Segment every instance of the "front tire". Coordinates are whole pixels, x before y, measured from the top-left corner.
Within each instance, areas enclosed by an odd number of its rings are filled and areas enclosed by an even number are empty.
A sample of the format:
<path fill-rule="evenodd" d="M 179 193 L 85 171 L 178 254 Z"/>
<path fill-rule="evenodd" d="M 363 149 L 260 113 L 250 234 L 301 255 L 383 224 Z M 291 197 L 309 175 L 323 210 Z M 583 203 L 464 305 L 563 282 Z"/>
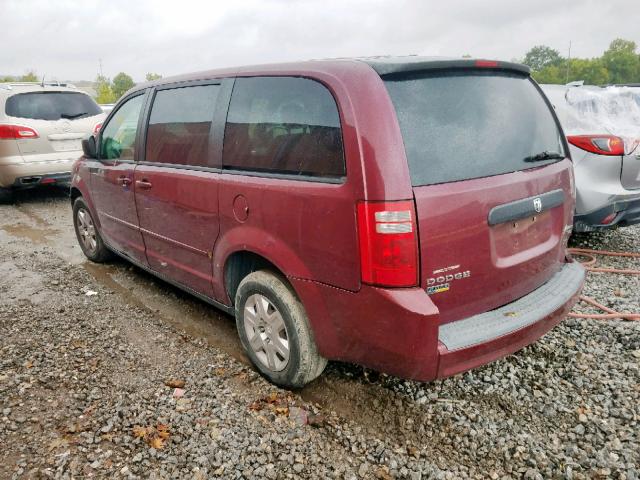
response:
<path fill-rule="evenodd" d="M 88 207 L 82 197 L 78 197 L 73 204 L 73 221 L 77 239 L 80 246 L 83 252 L 88 259 L 96 263 L 103 263 L 112 257 L 112 253 L 106 247 L 95 224 L 93 217 Z"/>
<path fill-rule="evenodd" d="M 274 384 L 288 388 L 300 388 L 320 376 L 328 361 L 318 353 L 306 313 L 301 303 L 291 288 L 282 277 L 265 270 L 260 270 L 247 275 L 240 283 L 235 298 L 235 312 L 237 329 L 242 344 L 251 361 L 261 374 Z"/>

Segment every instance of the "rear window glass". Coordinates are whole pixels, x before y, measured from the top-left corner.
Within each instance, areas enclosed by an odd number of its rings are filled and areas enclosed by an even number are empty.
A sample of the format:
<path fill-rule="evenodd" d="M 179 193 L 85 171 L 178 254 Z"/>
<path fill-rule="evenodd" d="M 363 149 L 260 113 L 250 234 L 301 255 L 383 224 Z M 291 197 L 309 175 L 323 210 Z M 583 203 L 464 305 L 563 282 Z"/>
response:
<path fill-rule="evenodd" d="M 157 91 L 151 112 L 147 133 L 146 154 L 146 161 L 173 164 L 197 166 L 208 166 L 208 150 L 210 129 L 216 100 L 219 90 L 219 85 L 204 85 L 163 90 Z"/>
<path fill-rule="evenodd" d="M 285 77 L 257 77 L 253 78 L 238 78 L 235 83 L 230 105 L 225 133 L 223 161 L 225 168 L 277 173 L 326 177 L 341 177 L 345 175 L 345 169 L 339 115 L 334 98 L 322 84 L 309 79 Z"/>
<path fill-rule="evenodd" d="M 103 112 L 99 106 L 87 95 L 82 93 L 66 92 L 31 92 L 13 95 L 7 99 L 5 109 L 6 115 L 13 117 L 42 120 L 77 119 L 98 115 Z"/>
<path fill-rule="evenodd" d="M 388 77 L 384 80 L 396 110 L 403 138 L 413 186 L 435 184 L 484 177 L 538 167 L 558 161 L 550 160 L 531 162 L 524 159 L 545 151 L 564 154 L 562 137 L 550 110 L 540 93 L 527 76 L 491 71 L 446 72 Z"/>

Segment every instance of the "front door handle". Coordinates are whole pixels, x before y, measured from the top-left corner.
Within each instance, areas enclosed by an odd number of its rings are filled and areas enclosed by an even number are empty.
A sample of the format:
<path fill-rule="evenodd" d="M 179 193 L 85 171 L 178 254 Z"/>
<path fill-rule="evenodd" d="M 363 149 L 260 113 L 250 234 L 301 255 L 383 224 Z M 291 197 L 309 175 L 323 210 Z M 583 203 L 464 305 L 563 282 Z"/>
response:
<path fill-rule="evenodd" d="M 141 189 L 150 189 L 152 188 L 152 184 L 146 179 L 142 179 L 144 180 L 136 180 L 136 187 L 140 188 Z"/>

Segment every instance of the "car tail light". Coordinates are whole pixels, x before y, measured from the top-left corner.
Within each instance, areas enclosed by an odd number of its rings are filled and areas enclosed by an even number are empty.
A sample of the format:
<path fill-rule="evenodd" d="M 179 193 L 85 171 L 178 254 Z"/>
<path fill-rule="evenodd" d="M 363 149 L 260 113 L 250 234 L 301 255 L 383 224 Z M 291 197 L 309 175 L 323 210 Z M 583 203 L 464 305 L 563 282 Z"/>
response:
<path fill-rule="evenodd" d="M 392 287 L 406 287 L 418 285 L 418 255 L 417 234 L 414 205 L 412 201 L 385 202 L 368 202 L 362 201 L 357 204 L 357 212 L 362 281 L 372 285 Z"/>
<path fill-rule="evenodd" d="M 610 135 L 573 135 L 567 136 L 567 140 L 573 145 L 586 151 L 597 154 L 613 156 L 624 155 L 624 143 L 622 139 L 616 136 Z"/>
<path fill-rule="evenodd" d="M 99 123 L 94 126 L 93 133 L 94 135 L 98 134 L 102 126 L 102 123 Z"/>
<path fill-rule="evenodd" d="M 0 124 L 0 139 L 18 139 L 39 138 L 38 133 L 32 128 L 26 126 L 6 124 Z"/>

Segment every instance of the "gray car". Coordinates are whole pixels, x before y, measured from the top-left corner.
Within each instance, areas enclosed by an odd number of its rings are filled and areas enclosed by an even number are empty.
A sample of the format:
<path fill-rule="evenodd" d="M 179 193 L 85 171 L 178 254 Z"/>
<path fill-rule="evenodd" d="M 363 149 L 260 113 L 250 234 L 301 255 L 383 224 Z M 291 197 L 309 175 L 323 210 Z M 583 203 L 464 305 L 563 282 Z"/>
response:
<path fill-rule="evenodd" d="M 88 134 L 95 133 L 99 128 L 105 116 L 102 110 L 90 96 L 69 85 L 62 84 L 26 83 L 0 83 L 0 198 L 8 198 L 14 190 L 53 184 L 70 182 L 72 163 L 82 155 L 81 139 Z"/>
<path fill-rule="evenodd" d="M 640 223 L 640 88 L 626 87 L 604 87 L 569 85 L 542 85 L 543 90 L 555 108 L 569 142 L 574 168 L 576 187 L 576 210 L 574 220 L 574 231 L 587 232 Z"/>

